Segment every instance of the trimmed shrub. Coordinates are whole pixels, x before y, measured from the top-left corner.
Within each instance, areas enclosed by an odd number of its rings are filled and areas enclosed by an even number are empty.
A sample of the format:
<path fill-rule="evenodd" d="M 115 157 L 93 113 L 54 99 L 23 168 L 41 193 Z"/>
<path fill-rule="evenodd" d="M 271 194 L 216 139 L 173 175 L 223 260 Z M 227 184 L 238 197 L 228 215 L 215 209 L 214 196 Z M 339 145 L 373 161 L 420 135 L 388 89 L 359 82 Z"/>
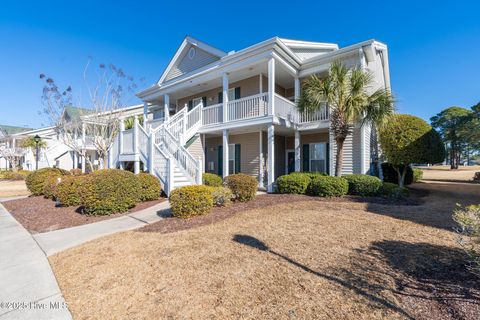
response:
<path fill-rule="evenodd" d="M 217 187 L 221 187 L 223 184 L 222 178 L 218 175 L 210 173 L 204 173 L 202 176 L 203 184 L 208 186 Z"/>
<path fill-rule="evenodd" d="M 77 176 L 81 175 L 83 174 L 81 169 L 77 168 L 73 168 L 75 169 L 71 169 L 70 172 L 72 175 Z"/>
<path fill-rule="evenodd" d="M 44 190 L 45 183 L 47 183 L 49 178 L 56 178 L 71 174 L 67 171 L 62 169 L 56 168 L 44 168 L 31 172 L 25 179 L 26 185 L 29 191 L 34 195 L 42 195 Z"/>
<path fill-rule="evenodd" d="M 211 187 L 212 196 L 213 198 L 213 202 L 215 206 L 225 206 L 231 203 L 233 196 L 232 192 L 229 188 L 225 187 Z"/>
<path fill-rule="evenodd" d="M 398 184 L 387 182 L 383 182 L 383 183 L 379 191 L 380 194 L 386 197 L 396 199 L 400 199 L 407 198 L 409 195 L 409 191 L 408 189 L 404 187 L 402 188 L 397 185 Z"/>
<path fill-rule="evenodd" d="M 394 168 L 392 164 L 388 163 L 382 163 L 382 169 L 384 180 L 384 182 L 388 182 L 397 184 L 398 186 L 398 175 Z M 411 184 L 413 181 L 413 172 L 412 168 L 408 165 L 405 177 L 404 184 L 407 185 Z M 404 167 L 405 166 L 400 166 L 400 170 L 403 171 Z"/>
<path fill-rule="evenodd" d="M 201 185 L 193 185 L 179 188 L 172 191 L 169 198 L 173 216 L 184 218 L 200 215 L 207 213 L 214 205 L 212 193 L 212 187 Z"/>
<path fill-rule="evenodd" d="M 4 171 L 4 172 L 0 178 L 1 179 L 9 180 L 12 181 L 16 181 L 25 180 L 26 176 L 30 173 L 30 171 L 24 170 L 19 170 L 15 172 L 11 171 Z"/>
<path fill-rule="evenodd" d="M 423 171 L 419 169 L 413 169 L 413 183 L 415 183 L 419 181 L 423 178 Z"/>
<path fill-rule="evenodd" d="M 159 199 L 161 192 L 161 185 L 159 180 L 154 176 L 150 174 L 146 173 L 139 173 L 136 177 L 140 183 L 140 192 L 139 197 L 140 201 L 149 201 Z"/>
<path fill-rule="evenodd" d="M 105 169 L 96 171 L 86 176 L 81 188 L 81 195 L 85 213 L 91 215 L 107 215 L 117 213 L 125 212 L 139 202 L 141 187 L 140 182 L 133 173 L 127 171 L 115 169 Z"/>
<path fill-rule="evenodd" d="M 258 184 L 257 180 L 251 176 L 244 174 L 240 173 L 236 174 L 230 175 L 225 178 L 225 183 L 227 187 L 231 190 L 236 201 L 244 202 L 249 201 L 254 199 L 256 195 Z"/>
<path fill-rule="evenodd" d="M 348 181 L 349 188 L 348 186 L 348 194 L 354 195 L 365 196 L 374 196 L 378 194 L 380 189 L 382 185 L 382 181 L 376 177 L 363 174 L 351 174 L 343 177 Z"/>
<path fill-rule="evenodd" d="M 57 186 L 59 183 L 58 178 L 59 180 L 59 177 L 53 176 L 49 177 L 47 177 L 46 181 L 45 181 L 42 194 L 43 194 L 44 198 L 49 199 L 55 199 L 55 190 Z"/>
<path fill-rule="evenodd" d="M 81 191 L 86 180 L 88 176 L 82 175 L 84 176 L 67 176 L 63 177 L 60 183 L 56 187 L 54 192 L 54 196 L 58 199 L 62 206 L 78 206 L 82 204 L 82 196 Z"/>
<path fill-rule="evenodd" d="M 312 194 L 317 196 L 324 197 L 338 197 L 343 196 L 347 194 L 349 185 L 347 180 L 341 177 L 321 176 L 314 179 L 311 183 L 311 190 Z"/>
<path fill-rule="evenodd" d="M 276 183 L 277 189 L 279 193 L 294 194 L 305 194 L 309 185 L 312 180 L 309 176 L 302 174 L 290 174 L 288 175 L 284 175 L 277 178 Z"/>

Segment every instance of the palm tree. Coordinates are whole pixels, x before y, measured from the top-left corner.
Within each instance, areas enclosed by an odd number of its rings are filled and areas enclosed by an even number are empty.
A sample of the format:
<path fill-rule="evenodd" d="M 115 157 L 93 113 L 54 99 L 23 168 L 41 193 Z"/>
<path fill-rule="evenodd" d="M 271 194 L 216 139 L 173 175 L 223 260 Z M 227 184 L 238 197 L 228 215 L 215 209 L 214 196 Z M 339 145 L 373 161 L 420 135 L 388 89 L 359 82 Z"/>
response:
<path fill-rule="evenodd" d="M 373 75 L 369 72 L 363 70 L 359 68 L 349 68 L 340 62 L 336 61 L 331 64 L 328 76 L 322 79 L 314 75 L 307 79 L 303 85 L 301 97 L 298 102 L 298 107 L 301 112 L 306 111 L 314 111 L 320 109 L 325 102 L 330 110 L 331 131 L 334 137 L 337 146 L 336 157 L 335 176 L 341 176 L 343 161 L 343 151 L 345 139 L 352 133 L 354 125 L 358 123 L 362 125 L 369 122 L 378 127 L 383 126 L 395 110 L 394 105 L 394 99 L 388 90 L 383 88 L 370 93 L 373 82 Z"/>

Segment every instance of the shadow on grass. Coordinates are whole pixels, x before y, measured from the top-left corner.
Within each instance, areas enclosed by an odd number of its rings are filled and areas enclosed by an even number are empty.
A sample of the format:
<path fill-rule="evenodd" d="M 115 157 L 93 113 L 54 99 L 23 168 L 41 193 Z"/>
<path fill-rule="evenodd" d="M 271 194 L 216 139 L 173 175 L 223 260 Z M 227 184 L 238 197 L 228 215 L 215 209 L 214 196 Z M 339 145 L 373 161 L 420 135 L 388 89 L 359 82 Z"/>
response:
<path fill-rule="evenodd" d="M 387 300 L 372 294 L 362 288 L 355 286 L 355 284 L 349 282 L 339 277 L 316 271 L 286 256 L 271 249 L 261 241 L 251 236 L 245 235 L 235 235 L 232 241 L 272 254 L 281 258 L 299 268 L 305 271 L 313 274 L 317 276 L 341 285 L 346 288 L 353 290 L 356 293 L 367 298 L 369 300 L 376 304 L 378 304 L 402 314 L 409 319 L 414 319 L 408 313 L 391 302 Z"/>
<path fill-rule="evenodd" d="M 427 243 L 411 243 L 399 241 L 382 241 L 376 242 L 366 249 L 357 250 L 351 255 L 349 264 L 326 269 L 320 272 L 300 263 L 289 257 L 270 248 L 260 240 L 251 236 L 238 234 L 234 236 L 233 241 L 278 257 L 306 272 L 340 285 L 367 299 L 375 308 L 386 309 L 396 312 L 409 319 L 420 317 L 435 318 L 442 315 L 447 310 L 451 318 L 466 318 L 479 312 L 480 288 L 474 277 L 466 271 L 464 266 L 465 260 L 464 252 L 456 248 L 432 245 Z M 433 314 L 416 314 L 426 311 Z M 408 300 L 406 304 L 401 303 L 404 299 Z M 415 308 L 423 305 L 418 312 Z M 414 306 L 409 309 L 403 305 Z"/>

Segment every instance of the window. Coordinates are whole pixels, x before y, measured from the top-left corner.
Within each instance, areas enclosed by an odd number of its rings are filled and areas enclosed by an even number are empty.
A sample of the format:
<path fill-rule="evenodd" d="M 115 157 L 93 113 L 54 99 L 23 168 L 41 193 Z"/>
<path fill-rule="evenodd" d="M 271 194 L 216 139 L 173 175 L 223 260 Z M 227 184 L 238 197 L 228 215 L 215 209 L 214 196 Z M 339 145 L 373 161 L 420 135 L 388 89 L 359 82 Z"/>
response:
<path fill-rule="evenodd" d="M 240 99 L 240 87 L 236 87 L 234 88 L 230 88 L 228 91 L 228 101 L 232 101 L 235 100 Z M 223 101 L 223 93 L 221 90 L 218 94 L 218 103 L 222 103 Z"/>
<path fill-rule="evenodd" d="M 229 169 L 229 173 L 235 173 L 235 145 L 233 144 L 229 144 L 229 157 L 228 161 Z"/>
<path fill-rule="evenodd" d="M 326 172 L 326 143 L 314 143 L 310 144 L 310 171 L 313 172 Z"/>

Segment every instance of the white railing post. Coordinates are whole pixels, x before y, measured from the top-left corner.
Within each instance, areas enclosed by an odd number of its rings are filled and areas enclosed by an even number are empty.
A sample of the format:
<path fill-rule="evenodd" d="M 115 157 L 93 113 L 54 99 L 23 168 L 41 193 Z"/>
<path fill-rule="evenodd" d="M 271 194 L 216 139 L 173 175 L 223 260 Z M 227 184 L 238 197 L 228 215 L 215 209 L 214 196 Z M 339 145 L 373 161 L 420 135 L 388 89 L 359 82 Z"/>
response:
<path fill-rule="evenodd" d="M 224 72 L 222 81 L 223 89 L 223 117 L 222 122 L 227 122 L 228 120 L 228 99 L 229 81 L 228 74 Z"/>
<path fill-rule="evenodd" d="M 139 158 L 138 139 L 138 132 L 139 128 L 138 117 L 139 116 L 135 115 L 134 118 L 133 138 L 133 150 L 135 154 L 134 169 L 134 173 L 136 174 L 140 173 L 140 162 L 138 158 Z"/>
<path fill-rule="evenodd" d="M 268 99 L 269 115 L 274 115 L 275 111 L 274 101 L 275 91 L 275 60 L 272 56 L 268 61 Z"/>
<path fill-rule="evenodd" d="M 168 181 L 167 179 L 168 185 L 168 196 L 173 191 L 174 185 L 174 161 L 172 156 L 171 155 L 168 159 L 167 163 L 168 169 L 167 167 L 168 177 Z"/>
<path fill-rule="evenodd" d="M 202 160 L 200 156 L 197 160 L 197 169 L 196 183 L 199 185 L 203 184 L 202 183 L 202 168 L 201 170 L 202 164 Z"/>
<path fill-rule="evenodd" d="M 150 174 L 154 175 L 154 155 L 155 157 L 154 149 L 154 145 L 155 135 L 150 129 L 149 131 L 149 162 L 148 166 L 149 172 Z"/>
<path fill-rule="evenodd" d="M 180 138 L 181 143 L 183 146 L 186 142 L 186 136 L 188 120 L 188 114 L 187 110 L 189 109 L 185 109 L 183 116 L 183 121 L 182 136 Z"/>

